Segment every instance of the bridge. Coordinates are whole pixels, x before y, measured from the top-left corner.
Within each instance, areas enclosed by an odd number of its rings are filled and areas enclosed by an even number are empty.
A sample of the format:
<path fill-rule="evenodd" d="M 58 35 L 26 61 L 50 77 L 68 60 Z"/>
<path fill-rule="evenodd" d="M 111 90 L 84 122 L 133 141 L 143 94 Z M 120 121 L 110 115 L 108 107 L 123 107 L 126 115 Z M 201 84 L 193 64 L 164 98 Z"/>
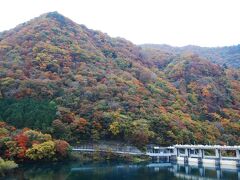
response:
<path fill-rule="evenodd" d="M 102 145 L 100 146 L 86 146 L 88 145 L 75 147 L 71 151 L 82 152 L 110 152 L 118 154 L 141 155 L 145 155 L 149 156 L 158 161 L 162 158 L 168 161 L 176 161 L 181 162 L 187 164 L 215 164 L 216 166 L 223 165 L 231 165 L 236 166 L 240 168 L 240 146 L 231 146 L 209 145 L 177 145 L 179 144 L 167 147 L 163 147 L 155 146 L 148 147 L 146 152 L 142 152 L 138 149 L 132 146 L 116 146 L 110 147 Z M 231 156 L 226 156 L 226 152 L 230 152 Z M 208 152 L 211 151 L 211 153 Z"/>
<path fill-rule="evenodd" d="M 183 157 L 195 157 L 199 158 L 220 159 L 228 159 L 232 160 L 239 159 L 240 161 L 240 146 L 229 146 L 211 145 L 176 145 L 174 146 L 175 150 L 175 154 L 178 156 Z M 229 157 L 224 157 L 221 152 L 223 151 L 231 151 L 235 152 L 235 156 Z M 204 151 L 211 150 L 215 151 L 215 155 L 213 156 L 206 155 Z M 183 153 L 179 151 L 184 150 L 184 153 Z"/>
<path fill-rule="evenodd" d="M 143 155 L 146 153 L 131 151 L 122 151 L 107 149 L 91 149 L 77 148 L 73 148 L 72 151 L 83 152 L 110 152 L 118 154 L 122 154 L 137 155 Z"/>
<path fill-rule="evenodd" d="M 179 163 L 188 164 L 192 164 L 196 165 L 201 164 L 212 164 L 216 166 L 226 165 L 233 166 L 240 168 L 240 146 L 230 146 L 210 145 L 174 145 L 174 146 L 162 148 L 163 147 L 154 147 L 145 153 L 148 155 L 154 158 L 155 157 L 159 162 L 159 158 L 163 157 L 167 157 L 167 159 L 178 161 Z"/>
<path fill-rule="evenodd" d="M 83 145 L 79 146 L 72 148 L 72 151 L 81 152 L 85 152 L 89 153 L 94 152 L 110 152 L 118 154 L 122 154 L 137 155 L 145 155 L 145 153 L 140 151 L 140 150 L 132 146 L 110 146 L 112 147 L 105 145 Z"/>

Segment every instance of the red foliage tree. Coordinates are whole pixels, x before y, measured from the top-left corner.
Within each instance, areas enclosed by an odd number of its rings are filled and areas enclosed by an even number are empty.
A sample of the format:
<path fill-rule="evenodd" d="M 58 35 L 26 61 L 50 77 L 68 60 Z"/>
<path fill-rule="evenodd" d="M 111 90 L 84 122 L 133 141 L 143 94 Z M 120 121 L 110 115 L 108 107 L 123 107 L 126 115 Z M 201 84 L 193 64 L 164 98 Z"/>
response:
<path fill-rule="evenodd" d="M 55 143 L 55 145 L 57 153 L 59 153 L 61 156 L 66 157 L 68 153 L 68 151 L 70 147 L 68 143 L 66 141 L 62 140 L 56 140 Z"/>
<path fill-rule="evenodd" d="M 19 134 L 14 137 L 16 138 L 14 138 L 17 143 L 18 147 L 19 147 L 17 157 L 20 158 L 24 158 L 25 156 L 25 155 L 27 148 L 28 137 L 22 133 Z"/>

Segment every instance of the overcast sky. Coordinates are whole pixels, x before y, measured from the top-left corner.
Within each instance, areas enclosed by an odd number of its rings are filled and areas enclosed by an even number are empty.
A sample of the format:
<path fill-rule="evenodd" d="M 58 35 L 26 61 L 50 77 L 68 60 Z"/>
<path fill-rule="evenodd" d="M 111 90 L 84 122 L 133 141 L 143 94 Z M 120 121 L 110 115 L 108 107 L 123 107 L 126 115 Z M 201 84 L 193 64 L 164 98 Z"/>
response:
<path fill-rule="evenodd" d="M 0 31 L 6 30 L 14 27 L 19 24 L 38 16 L 41 14 L 52 11 L 57 11 L 80 24 L 84 24 L 89 28 L 103 31 L 114 37 L 118 36 L 126 38 L 136 44 L 148 43 L 163 44 L 168 44 L 176 46 L 181 46 L 190 44 L 204 46 L 220 46 L 240 44 L 240 0 L 0 0 Z"/>

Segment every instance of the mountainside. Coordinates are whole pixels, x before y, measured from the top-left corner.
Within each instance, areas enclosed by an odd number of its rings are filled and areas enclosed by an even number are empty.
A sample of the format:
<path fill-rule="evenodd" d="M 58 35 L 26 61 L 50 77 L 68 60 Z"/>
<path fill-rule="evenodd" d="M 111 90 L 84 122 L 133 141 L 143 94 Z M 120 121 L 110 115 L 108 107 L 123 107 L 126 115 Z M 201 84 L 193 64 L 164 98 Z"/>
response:
<path fill-rule="evenodd" d="M 51 133 L 54 137 L 64 139 L 71 142 L 76 142 L 84 140 L 114 139 L 129 142 L 141 147 L 150 142 L 166 145 L 177 143 L 201 143 L 240 144 L 240 125 L 239 121 L 240 115 L 240 74 L 239 70 L 220 66 L 212 63 L 208 60 L 194 54 L 139 47 L 122 38 L 112 38 L 102 32 L 91 30 L 82 25 L 77 24 L 56 12 L 52 12 L 43 15 L 18 26 L 14 29 L 0 33 L 0 119 L 20 128 L 26 127 L 38 129 Z"/>
<path fill-rule="evenodd" d="M 206 47 L 192 46 L 192 45 L 181 47 L 174 47 L 167 45 L 149 44 L 140 45 L 145 49 L 151 49 L 151 51 L 158 51 L 160 50 L 166 53 L 180 54 L 187 53 L 193 53 L 198 55 L 203 58 L 207 59 L 214 63 L 226 66 L 238 68 L 240 67 L 240 45 L 222 47 L 210 48 Z"/>

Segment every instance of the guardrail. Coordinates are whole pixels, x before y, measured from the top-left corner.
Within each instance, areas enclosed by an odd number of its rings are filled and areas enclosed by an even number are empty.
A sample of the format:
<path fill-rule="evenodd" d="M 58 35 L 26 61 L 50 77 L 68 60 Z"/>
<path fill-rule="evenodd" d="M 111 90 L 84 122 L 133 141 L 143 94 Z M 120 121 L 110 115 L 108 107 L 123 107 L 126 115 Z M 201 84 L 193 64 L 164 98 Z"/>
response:
<path fill-rule="evenodd" d="M 115 147 L 116 148 L 110 147 L 112 148 L 108 147 L 104 147 L 100 146 L 102 147 L 96 146 L 78 146 L 80 147 L 76 147 L 72 148 L 72 151 L 87 152 L 111 152 L 119 154 L 125 154 L 138 155 L 142 155 L 146 154 L 137 149 L 129 147 L 124 147 L 126 148 L 122 147 L 121 148 Z"/>

